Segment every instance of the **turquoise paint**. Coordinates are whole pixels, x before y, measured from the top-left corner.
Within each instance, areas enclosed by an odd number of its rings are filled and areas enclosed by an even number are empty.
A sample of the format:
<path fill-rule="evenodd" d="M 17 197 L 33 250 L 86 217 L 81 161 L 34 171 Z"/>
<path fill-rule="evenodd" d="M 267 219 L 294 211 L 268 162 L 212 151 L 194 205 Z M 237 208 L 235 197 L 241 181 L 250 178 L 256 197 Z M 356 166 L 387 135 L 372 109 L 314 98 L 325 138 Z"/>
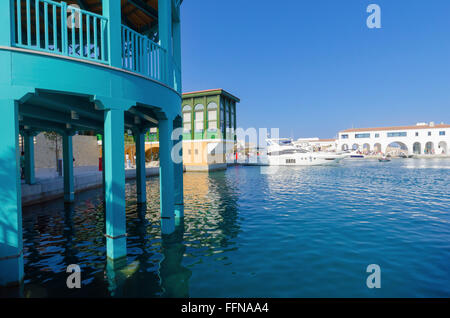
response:
<path fill-rule="evenodd" d="M 136 154 L 136 179 L 137 201 L 139 203 L 146 203 L 146 178 L 145 155 L 145 139 L 146 131 L 141 130 L 137 129 L 133 133 L 135 138 Z"/>
<path fill-rule="evenodd" d="M 64 186 L 64 200 L 69 203 L 74 202 L 75 197 L 74 194 L 75 190 L 74 189 L 73 163 L 73 148 L 72 135 L 67 134 L 63 134 L 63 164 Z"/>
<path fill-rule="evenodd" d="M 173 52 L 172 35 L 172 0 L 158 0 L 158 29 L 160 44 L 169 54 Z M 173 71 L 172 58 L 168 59 L 166 57 L 162 59 L 161 68 L 161 73 L 163 74 L 164 78 L 163 82 L 167 83 L 170 87 L 175 87 L 173 76 L 171 79 L 167 78 L 166 74 L 170 74 L 173 75 Z"/>
<path fill-rule="evenodd" d="M 3 12 L 2 17 L 0 20 L 0 45 L 11 46 L 13 42 L 15 36 L 14 29 L 14 5 L 12 5 L 11 1 L 0 1 L 0 12 Z"/>
<path fill-rule="evenodd" d="M 126 256 L 126 240 L 125 203 L 125 178 L 124 155 L 124 114 L 122 110 L 118 109 L 105 110 L 104 130 L 105 158 L 105 196 L 106 218 L 107 252 L 107 256 L 112 259 L 115 259 Z"/>
<path fill-rule="evenodd" d="M 12 99 L 0 99 L 0 108 L 1 112 L 0 125 L 2 133 L 2 138 L 0 138 L 0 203 L 0 286 L 16 284 L 22 281 L 24 275 L 23 270 L 23 255 L 22 222 L 21 191 L 20 179 L 19 156 L 19 146 L 18 137 L 19 133 L 18 114 L 18 103 Z"/>
<path fill-rule="evenodd" d="M 92 21 L 99 21 L 103 25 L 108 26 L 108 19 L 103 16 L 67 5 L 65 2 L 58 3 L 50 0 L 35 0 L 33 4 L 28 0 L 17 0 L 18 9 L 16 14 L 17 16 L 17 32 L 18 36 L 14 46 L 19 47 L 68 56 L 74 56 L 81 59 L 96 61 L 104 63 L 108 63 L 108 59 L 103 54 L 99 55 L 107 44 L 102 40 L 97 54 L 89 54 L 87 48 L 92 46 L 90 38 L 97 34 L 98 26 L 94 27 L 92 32 L 89 27 Z M 69 10 L 72 17 L 71 25 L 75 25 L 75 14 L 79 16 L 79 22 L 78 42 L 75 36 L 76 30 L 67 24 L 67 10 Z M 37 32 L 33 37 L 31 28 L 32 24 L 43 31 L 44 41 L 42 41 L 41 32 Z M 50 29 L 49 24 L 48 7 L 52 7 L 53 30 Z M 24 3 L 26 10 L 26 20 L 22 21 L 20 7 Z M 45 11 L 35 10 L 35 16 L 30 16 L 30 9 L 39 5 Z M 22 37 L 22 31 L 26 25 L 26 42 L 24 43 Z M 51 30 L 54 34 L 53 41 L 50 46 L 49 39 L 49 34 Z M 57 14 L 62 22 L 59 30 L 57 27 Z M 62 36 L 60 41 L 57 40 L 56 35 L 59 31 Z M 85 40 L 83 29 L 89 30 Z M 39 24 L 41 19 L 44 19 L 44 26 Z M 71 42 L 68 36 L 69 28 L 71 33 Z M 108 33 L 108 30 L 103 31 Z M 91 32 L 96 33 L 91 35 Z"/>
<path fill-rule="evenodd" d="M 122 35 L 123 39 L 122 46 L 122 57 L 123 55 L 122 64 L 122 68 L 138 73 L 150 78 L 163 82 L 167 76 L 162 72 L 160 72 L 160 68 L 155 66 L 157 66 L 159 60 L 163 61 L 167 59 L 167 54 L 166 50 L 146 37 L 123 25 L 122 26 Z"/>
<path fill-rule="evenodd" d="M 177 218 L 184 218 L 184 198 L 183 175 L 183 163 L 181 159 L 180 162 L 173 161 L 174 167 L 175 188 L 174 205 L 174 211 Z M 181 145 L 183 138 L 181 134 L 178 139 L 173 141 L 175 150 L 177 149 L 177 145 L 180 145 L 180 151 L 179 155 L 182 160 L 183 156 L 183 151 Z M 177 116 L 173 123 L 174 123 L 174 129 L 182 128 L 182 120 L 181 116 Z"/>
<path fill-rule="evenodd" d="M 25 131 L 22 136 L 23 137 L 25 162 L 24 163 L 24 169 L 25 183 L 30 185 L 35 184 L 35 167 L 34 144 L 34 139 L 35 133 L 29 131 Z"/>
<path fill-rule="evenodd" d="M 122 50 L 121 35 L 121 2 L 116 0 L 102 0 L 103 15 L 107 20 L 102 22 L 102 25 L 106 23 L 105 30 L 101 33 L 107 40 L 107 55 L 109 58 L 110 65 L 116 67 L 122 67 L 122 61 L 121 54 Z"/>
<path fill-rule="evenodd" d="M 106 194 L 105 192 L 106 186 L 105 179 L 105 150 L 104 135 L 102 135 L 102 158 L 101 156 L 102 164 L 102 176 L 103 192 L 104 198 L 106 198 Z"/>
<path fill-rule="evenodd" d="M 124 166 L 123 132 L 125 127 L 130 130 L 136 127 L 134 123 L 124 119 L 124 112 L 135 106 L 152 109 L 158 117 L 172 119 L 180 114 L 181 94 L 181 65 L 171 66 L 178 59 L 168 55 L 175 54 L 172 41 L 179 41 L 178 37 L 171 38 L 172 30 L 171 1 L 163 1 L 162 7 L 163 22 L 158 28 L 164 36 L 160 46 L 152 42 L 148 52 L 156 54 L 146 61 L 144 40 L 141 36 L 137 42 L 140 55 L 135 63 L 139 67 L 130 72 L 124 70 L 120 1 L 104 0 L 102 16 L 80 9 L 83 31 L 90 30 L 88 26 L 99 25 L 85 35 L 79 33 L 72 37 L 72 31 L 67 24 L 68 10 L 77 10 L 63 2 L 58 3 L 47 0 L 0 1 L 0 11 L 7 13 L 0 23 L 0 97 L 9 103 L 16 99 L 20 104 L 15 106 L 23 118 L 16 127 L 22 129 L 25 124 L 39 130 L 53 130 L 64 136 L 68 133 L 68 123 L 72 130 L 92 130 L 105 135 L 102 139 L 104 184 L 106 217 L 107 258 L 116 259 L 126 255 L 124 185 L 125 181 Z M 0 212 L 0 216 L 6 215 L 7 219 L 1 219 L 0 232 L 5 231 L 10 222 L 21 222 L 20 186 L 10 187 L 10 180 L 15 177 L 20 182 L 19 175 L 8 176 L 9 183 L 2 179 L 1 186 L 19 192 L 9 196 Z M 163 175 L 171 176 L 169 180 L 162 180 L 162 191 L 161 216 L 174 215 L 174 183 L 176 172 L 169 159 L 162 165 Z M 21 256 L 0 262 L 1 284 L 6 281 L 17 282 L 23 278 L 23 261 Z M 65 177 L 66 199 L 73 201 L 73 163 L 68 158 L 65 165 Z M 7 153 L 1 152 L 2 146 L 11 145 L 11 140 L 5 139 L 0 142 L 0 160 L 5 160 L 9 173 L 14 170 Z M 173 229 L 173 217 L 162 221 L 162 233 L 171 233 Z M 0 126 L 2 137 L 14 133 L 10 119 L 7 125 Z M 16 232 L 13 236 L 16 243 L 22 245 L 21 224 L 13 226 Z M 71 137 L 67 135 L 66 141 L 65 158 L 73 157 L 71 142 Z M 61 96 L 57 102 L 50 102 L 41 96 L 42 92 Z M 84 110 L 76 102 L 80 96 L 86 99 L 92 109 Z M 36 17 L 40 19 L 41 34 L 32 33 Z M 82 118 L 74 120 L 65 114 L 72 110 L 78 112 Z M 19 255 L 12 252 L 6 252 L 3 244 L 1 256 Z M 32 10 L 36 2 L 43 8 L 43 12 Z M 92 44 L 96 54 L 89 54 L 87 49 Z M 15 19 L 22 20 L 22 12 L 25 20 L 15 26 Z M 166 52 L 167 57 L 155 58 L 161 52 Z M 170 157 L 170 145 L 168 140 L 166 152 Z M 14 12 L 14 3 L 19 5 L 19 12 Z M 62 25 L 56 25 L 58 20 L 62 21 Z M 164 131 L 166 137 L 170 131 Z M 15 168 L 20 169 L 16 161 Z"/>
<path fill-rule="evenodd" d="M 171 133 L 173 130 L 173 121 L 169 119 L 163 119 L 159 121 L 159 147 L 160 169 L 160 202 L 161 224 L 161 230 L 163 234 L 169 234 L 173 232 L 175 228 L 174 221 L 174 192 L 175 188 L 174 175 L 174 164 L 171 157 L 171 151 L 173 143 L 171 137 Z"/>

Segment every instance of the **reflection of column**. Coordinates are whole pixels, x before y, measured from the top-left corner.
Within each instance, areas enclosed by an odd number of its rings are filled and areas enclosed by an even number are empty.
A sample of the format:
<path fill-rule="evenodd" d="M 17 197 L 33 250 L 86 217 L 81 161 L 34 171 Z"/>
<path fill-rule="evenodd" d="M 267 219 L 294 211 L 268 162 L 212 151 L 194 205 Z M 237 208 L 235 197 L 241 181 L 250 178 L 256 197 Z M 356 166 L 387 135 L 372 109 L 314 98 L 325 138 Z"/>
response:
<path fill-rule="evenodd" d="M 73 150 L 72 135 L 65 133 L 63 136 L 63 168 L 64 174 L 63 172 L 64 178 L 64 198 L 65 202 L 69 202 L 69 203 L 74 201 L 74 187 L 73 164 Z"/>
<path fill-rule="evenodd" d="M 127 278 L 123 271 L 125 268 L 126 270 L 127 261 L 125 257 L 115 260 L 107 258 L 106 271 L 106 277 L 108 284 L 108 289 L 111 296 L 116 297 L 121 297 L 125 296 L 123 288 L 124 288 L 124 284 Z"/>
<path fill-rule="evenodd" d="M 163 290 L 162 297 L 167 297 L 184 298 L 189 297 L 189 280 L 192 274 L 191 271 L 182 265 L 182 259 L 186 249 L 186 247 L 183 243 L 184 227 L 184 220 L 179 218 L 179 223 L 176 227 L 174 232 L 170 235 L 163 235 L 162 240 L 162 252 L 164 257 L 160 264 L 159 273 L 161 286 Z"/>
<path fill-rule="evenodd" d="M 145 135 L 147 130 L 136 129 L 133 133 L 134 135 L 136 151 L 136 179 L 137 201 L 138 203 L 142 203 L 146 202 L 146 177 L 145 154 Z"/>
<path fill-rule="evenodd" d="M 18 139 L 19 133 L 18 110 L 18 103 L 12 99 L 2 99 L 0 103 L 1 114 L 0 123 L 1 138 L 0 139 L 0 253 L 0 286 L 20 283 L 24 277 L 23 258 L 22 217 L 20 176 L 19 159 L 19 146 Z"/>
<path fill-rule="evenodd" d="M 35 171 L 34 140 L 34 136 L 35 136 L 34 132 L 29 131 L 25 131 L 23 134 L 24 151 L 25 159 L 24 167 L 25 183 L 31 185 L 35 183 Z"/>
<path fill-rule="evenodd" d="M 64 236 L 66 240 L 64 255 L 64 261 L 67 265 L 74 264 L 78 264 L 78 258 L 75 257 L 76 253 L 74 249 L 74 245 L 73 239 L 75 234 L 74 221 L 73 223 L 74 211 L 74 204 L 64 204 Z"/>
<path fill-rule="evenodd" d="M 108 258 L 117 259 L 126 256 L 126 226 L 125 203 L 125 178 L 124 155 L 124 111 L 116 109 L 105 110 L 104 130 L 105 156 L 105 194 L 106 222 L 107 254 Z"/>
<path fill-rule="evenodd" d="M 171 152 L 173 143 L 171 139 L 171 135 L 173 130 L 173 120 L 164 119 L 159 121 L 159 138 L 160 148 L 159 152 L 160 160 L 160 199 L 161 221 L 161 230 L 163 234 L 171 234 L 174 230 L 174 192 L 175 188 L 174 175 L 174 165 L 171 156 Z"/>

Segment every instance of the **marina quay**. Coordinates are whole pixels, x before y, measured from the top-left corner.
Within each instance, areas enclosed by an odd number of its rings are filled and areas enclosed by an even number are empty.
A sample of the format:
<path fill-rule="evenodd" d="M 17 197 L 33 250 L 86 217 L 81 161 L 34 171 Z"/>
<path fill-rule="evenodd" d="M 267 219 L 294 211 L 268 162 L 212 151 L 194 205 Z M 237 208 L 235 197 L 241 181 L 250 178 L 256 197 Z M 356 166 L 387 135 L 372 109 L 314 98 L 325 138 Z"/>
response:
<path fill-rule="evenodd" d="M 0 0 L 0 308 L 19 314 L 23 308 L 43 313 L 68 300 L 66 308 L 111 309 L 129 305 L 136 311 L 160 311 L 171 318 L 194 312 L 214 317 L 230 313 L 268 313 L 281 317 L 293 316 L 305 302 L 318 306 L 371 298 L 371 309 L 383 301 L 447 303 L 450 296 L 450 74 L 450 0 L 438 0 L 413 4 L 409 1 L 323 0 L 257 0 Z"/>

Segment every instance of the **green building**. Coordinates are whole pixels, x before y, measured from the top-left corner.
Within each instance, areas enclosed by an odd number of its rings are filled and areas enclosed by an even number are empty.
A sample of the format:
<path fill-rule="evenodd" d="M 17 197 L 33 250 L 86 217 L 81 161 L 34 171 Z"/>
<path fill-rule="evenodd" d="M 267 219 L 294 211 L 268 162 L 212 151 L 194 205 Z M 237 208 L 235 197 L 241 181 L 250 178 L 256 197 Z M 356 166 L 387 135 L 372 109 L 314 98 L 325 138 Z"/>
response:
<path fill-rule="evenodd" d="M 208 90 L 184 93 L 182 101 L 183 137 L 183 162 L 187 171 L 208 171 L 221 169 L 225 169 L 228 163 L 235 163 L 236 129 L 236 104 L 240 102 L 240 99 L 233 95 L 222 89 L 211 89 Z"/>

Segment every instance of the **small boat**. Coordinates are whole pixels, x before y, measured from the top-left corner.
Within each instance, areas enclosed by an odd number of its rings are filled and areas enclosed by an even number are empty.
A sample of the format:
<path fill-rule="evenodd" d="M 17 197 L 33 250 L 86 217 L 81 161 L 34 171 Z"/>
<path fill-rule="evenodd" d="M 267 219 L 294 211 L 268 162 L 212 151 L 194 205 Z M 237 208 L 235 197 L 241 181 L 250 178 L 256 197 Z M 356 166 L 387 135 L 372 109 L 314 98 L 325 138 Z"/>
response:
<path fill-rule="evenodd" d="M 391 159 L 384 157 L 385 158 L 380 158 L 378 159 L 380 163 L 381 162 L 390 162 L 391 160 Z"/>

